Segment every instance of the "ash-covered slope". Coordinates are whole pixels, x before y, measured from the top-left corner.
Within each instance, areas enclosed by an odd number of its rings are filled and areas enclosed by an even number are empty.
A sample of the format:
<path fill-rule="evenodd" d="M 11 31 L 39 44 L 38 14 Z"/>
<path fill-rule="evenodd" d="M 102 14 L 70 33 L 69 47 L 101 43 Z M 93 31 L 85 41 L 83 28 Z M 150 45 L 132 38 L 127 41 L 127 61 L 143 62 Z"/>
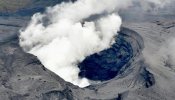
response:
<path fill-rule="evenodd" d="M 122 28 L 119 37 L 123 38 L 130 46 L 132 53 L 129 60 L 121 68 L 118 73 L 118 75 L 107 80 L 101 82 L 97 81 L 92 81 L 93 85 L 87 87 L 82 89 L 78 87 L 66 82 L 58 76 L 46 69 L 35 56 L 26 53 L 19 47 L 18 43 L 18 31 L 21 27 L 25 26 L 29 19 L 32 14 L 38 11 L 42 11 L 46 6 L 55 4 L 60 2 L 60 0 L 32 0 L 36 2 L 31 3 L 28 7 L 19 7 L 16 11 L 12 11 L 3 9 L 0 15 L 0 85 L 0 99 L 5 100 L 138 100 L 174 100 L 175 90 L 174 86 L 175 82 L 175 77 L 174 66 L 169 60 L 165 59 L 161 59 L 160 53 L 160 49 L 166 45 L 165 41 L 169 40 L 169 39 L 174 37 L 175 27 L 174 23 L 174 19 L 164 20 L 162 19 L 167 19 L 167 16 L 155 20 L 155 16 L 153 16 L 153 20 L 150 16 L 146 22 L 144 17 L 139 17 L 139 20 L 135 20 L 128 18 L 129 21 L 124 22 L 123 26 L 129 28 Z M 23 0 L 22 2 L 28 1 L 27 0 Z M 106 59 L 111 60 L 110 57 Z"/>
<path fill-rule="evenodd" d="M 0 3 L 0 15 L 3 16 L 24 16 L 22 17 L 30 16 L 37 12 L 42 12 L 44 11 L 46 7 L 55 5 L 62 2 L 63 1 L 67 2 L 68 1 L 70 0 L 12 0 L 14 1 L 8 0 L 1 0 Z"/>
<path fill-rule="evenodd" d="M 174 100 L 175 96 L 175 87 L 174 89 L 175 80 L 174 75 L 175 77 L 174 66 L 174 58 L 173 61 L 171 57 L 175 54 L 170 52 L 174 52 L 173 47 L 174 40 L 175 34 L 174 35 L 175 29 L 175 28 L 174 24 L 175 20 L 166 18 L 167 19 L 158 19 L 154 21 L 146 22 L 145 21 L 141 22 L 130 22 L 124 23 L 124 26 L 129 27 L 129 28 L 134 30 L 140 34 L 143 38 L 145 46 L 143 50 L 143 57 L 145 58 L 145 62 L 150 65 L 146 67 L 153 73 L 153 74 L 155 78 L 155 83 L 151 88 L 145 89 L 138 89 L 134 91 L 128 92 L 126 97 L 126 95 L 123 97 L 127 99 L 125 100 L 134 100 L 138 98 L 142 100 L 151 100 L 149 99 L 156 100 Z"/>
<path fill-rule="evenodd" d="M 118 76 L 110 80 L 99 83 L 88 87 L 83 89 L 81 89 L 68 83 L 63 80 L 58 76 L 44 68 L 40 62 L 37 58 L 29 54 L 24 53 L 18 44 L 18 38 L 12 38 L 7 41 L 4 41 L 0 46 L 1 55 L 0 56 L 1 71 L 2 71 L 0 79 L 1 84 L 0 91 L 1 91 L 0 96 L 4 100 L 18 100 L 22 99 L 27 100 L 35 100 L 39 99 L 46 100 L 53 100 L 57 99 L 60 100 L 64 99 L 71 100 L 98 99 L 110 99 L 117 98 L 119 93 L 129 90 L 129 88 L 132 88 L 132 82 L 137 82 L 136 86 L 135 88 L 139 86 L 148 88 L 154 84 L 154 78 L 151 73 L 147 71 L 143 61 L 137 58 L 141 56 L 141 52 L 143 48 L 143 41 L 141 37 L 136 33 L 128 29 L 124 28 L 120 32 L 119 37 L 121 37 L 131 45 L 133 50 L 133 55 L 129 62 L 122 67 L 122 70 Z"/>
<path fill-rule="evenodd" d="M 35 100 L 42 97 L 42 93 L 43 94 L 46 92 L 53 90 L 62 91 L 61 93 L 64 94 L 63 90 L 64 91 L 66 91 L 66 87 L 67 87 L 66 83 L 60 78 L 54 74 L 45 69 L 42 65 L 37 59 L 37 58 L 29 54 L 24 53 L 18 44 L 18 40 L 16 39 L 11 39 L 10 41 L 5 43 L 1 44 L 0 49 L 1 53 L 0 58 L 0 67 L 1 71 L 0 76 L 0 81 L 1 85 L 0 90 L 0 96 L 2 100 Z M 63 99 L 64 97 L 68 98 L 68 96 L 61 96 Z"/>

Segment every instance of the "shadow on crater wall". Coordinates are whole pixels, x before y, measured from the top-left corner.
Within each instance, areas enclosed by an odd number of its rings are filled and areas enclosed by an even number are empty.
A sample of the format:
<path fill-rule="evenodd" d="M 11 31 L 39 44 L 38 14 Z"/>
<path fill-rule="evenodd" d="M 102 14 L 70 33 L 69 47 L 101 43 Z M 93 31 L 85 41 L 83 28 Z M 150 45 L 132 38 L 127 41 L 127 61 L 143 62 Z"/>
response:
<path fill-rule="evenodd" d="M 118 74 L 121 70 L 124 65 L 128 63 L 131 58 L 134 57 L 136 52 L 140 52 L 141 51 L 143 47 L 143 43 L 141 44 L 136 41 L 140 41 L 139 40 L 139 39 L 143 41 L 142 39 L 138 38 L 138 40 L 137 39 L 137 38 L 131 40 L 129 35 L 132 31 L 128 29 L 124 28 L 122 28 L 118 35 L 117 35 L 115 39 L 115 43 L 111 46 L 111 48 L 105 50 L 100 52 L 101 53 L 96 53 L 92 55 L 87 57 L 84 61 L 79 64 L 80 71 L 79 76 L 81 77 L 85 77 L 91 80 L 100 81 L 98 80 L 103 81 L 111 79 L 118 75 Z M 140 47 L 140 49 L 135 48 L 133 49 L 134 46 L 132 45 L 139 45 L 136 47 Z M 133 44 L 133 41 L 137 42 L 137 43 L 139 44 Z M 142 45 L 141 47 L 139 46 Z M 134 53 L 133 51 L 134 49 Z"/>

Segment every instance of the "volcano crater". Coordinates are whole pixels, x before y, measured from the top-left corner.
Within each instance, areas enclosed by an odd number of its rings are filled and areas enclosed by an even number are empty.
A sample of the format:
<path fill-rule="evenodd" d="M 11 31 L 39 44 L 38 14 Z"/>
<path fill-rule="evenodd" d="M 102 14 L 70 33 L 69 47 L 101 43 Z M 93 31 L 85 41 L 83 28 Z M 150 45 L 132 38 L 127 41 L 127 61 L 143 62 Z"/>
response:
<path fill-rule="evenodd" d="M 106 81 L 111 79 L 122 73 L 124 71 L 130 66 L 127 65 L 131 64 L 128 62 L 133 59 L 136 55 L 140 54 L 144 46 L 142 37 L 136 33 L 136 32 L 126 28 L 122 27 L 120 32 L 117 33 L 119 33 L 115 38 L 115 43 L 109 48 L 98 53 L 96 53 L 85 58 L 82 62 L 78 64 L 79 70 L 80 68 L 79 77 L 84 77 L 90 80 L 97 81 Z"/>

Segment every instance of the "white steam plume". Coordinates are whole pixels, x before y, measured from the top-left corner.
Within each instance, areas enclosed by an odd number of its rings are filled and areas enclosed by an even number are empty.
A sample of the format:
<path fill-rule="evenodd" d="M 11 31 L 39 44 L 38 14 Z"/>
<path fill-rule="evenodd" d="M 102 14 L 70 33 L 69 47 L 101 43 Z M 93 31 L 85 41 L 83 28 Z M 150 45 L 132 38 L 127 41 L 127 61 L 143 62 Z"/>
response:
<path fill-rule="evenodd" d="M 117 36 L 117 31 L 119 31 L 121 24 L 121 19 L 117 13 L 120 8 L 126 8 L 131 5 L 134 0 L 79 0 L 73 3 L 69 2 L 60 4 L 53 7 L 49 7 L 44 14 L 38 13 L 33 16 L 31 21 L 25 30 L 21 30 L 20 35 L 20 46 L 27 52 L 36 55 L 45 67 L 57 74 L 65 80 L 81 87 L 88 86 L 90 84 L 87 78 L 78 78 L 79 68 L 77 67 L 77 63 L 82 61 L 87 56 L 105 49 L 109 47 L 113 43 L 113 39 L 116 34 Z M 92 16 L 97 16 L 97 19 L 91 19 Z M 159 0 L 152 3 L 160 4 Z M 139 2 L 141 1 L 136 0 Z"/>
<path fill-rule="evenodd" d="M 70 3 L 64 3 L 57 5 L 53 7 L 49 7 L 44 14 L 38 13 L 33 16 L 31 21 L 29 25 L 28 25 L 26 29 L 20 32 L 20 46 L 27 52 L 36 55 L 45 67 L 57 74 L 65 80 L 81 87 L 88 86 L 90 84 L 87 78 L 78 78 L 79 68 L 77 67 L 77 63 L 82 61 L 87 56 L 100 51 L 109 47 L 113 42 L 113 38 L 117 35 L 117 31 L 119 31 L 121 24 L 121 19 L 117 13 L 118 9 L 122 7 L 122 8 L 127 7 L 128 3 L 127 5 L 123 2 L 119 3 L 120 0 L 79 0 L 74 3 L 68 2 Z M 97 19 L 95 19 L 88 21 L 84 21 L 94 15 L 99 15 Z M 130 0 L 123 0 L 128 2 Z"/>

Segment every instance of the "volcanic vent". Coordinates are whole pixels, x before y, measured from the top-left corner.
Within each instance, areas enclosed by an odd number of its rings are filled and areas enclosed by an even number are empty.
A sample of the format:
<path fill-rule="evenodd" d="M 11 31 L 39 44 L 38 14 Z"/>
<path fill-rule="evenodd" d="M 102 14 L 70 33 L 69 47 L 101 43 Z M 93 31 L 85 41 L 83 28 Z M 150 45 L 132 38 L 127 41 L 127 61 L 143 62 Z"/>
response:
<path fill-rule="evenodd" d="M 118 36 L 115 37 L 115 42 L 110 48 L 94 54 L 90 56 L 88 56 L 85 60 L 80 63 L 79 64 L 80 71 L 79 76 L 81 77 L 85 77 L 91 80 L 98 81 L 104 81 L 109 80 L 122 73 L 128 66 L 129 68 L 129 61 L 134 59 L 134 57 L 142 51 L 143 47 L 143 41 L 141 37 L 135 32 L 131 30 L 126 28 L 122 28 Z"/>
<path fill-rule="evenodd" d="M 122 31 L 128 29 L 122 29 L 119 36 L 118 35 L 122 22 L 121 18 L 118 14 L 118 10 L 127 7 L 127 5 L 118 2 L 118 0 L 112 0 L 108 2 L 104 0 L 100 2 L 91 0 L 80 0 L 74 3 L 72 2 L 62 3 L 49 8 L 43 13 L 37 13 L 33 15 L 31 20 L 28 26 L 20 31 L 19 42 L 24 51 L 28 53 L 32 54 L 38 57 L 38 58 L 44 66 L 58 75 L 66 81 L 72 83 L 81 87 L 85 87 L 91 85 L 89 81 L 92 80 L 98 80 L 102 81 L 111 79 L 118 75 L 126 64 L 133 58 L 136 52 L 139 52 L 139 50 L 135 52 L 135 48 L 140 44 L 134 44 L 137 40 L 136 36 L 132 39 L 133 35 L 129 36 L 128 34 L 132 31 L 124 32 Z M 114 2 L 116 3 L 114 6 Z M 79 62 L 83 62 L 79 64 Z"/>

